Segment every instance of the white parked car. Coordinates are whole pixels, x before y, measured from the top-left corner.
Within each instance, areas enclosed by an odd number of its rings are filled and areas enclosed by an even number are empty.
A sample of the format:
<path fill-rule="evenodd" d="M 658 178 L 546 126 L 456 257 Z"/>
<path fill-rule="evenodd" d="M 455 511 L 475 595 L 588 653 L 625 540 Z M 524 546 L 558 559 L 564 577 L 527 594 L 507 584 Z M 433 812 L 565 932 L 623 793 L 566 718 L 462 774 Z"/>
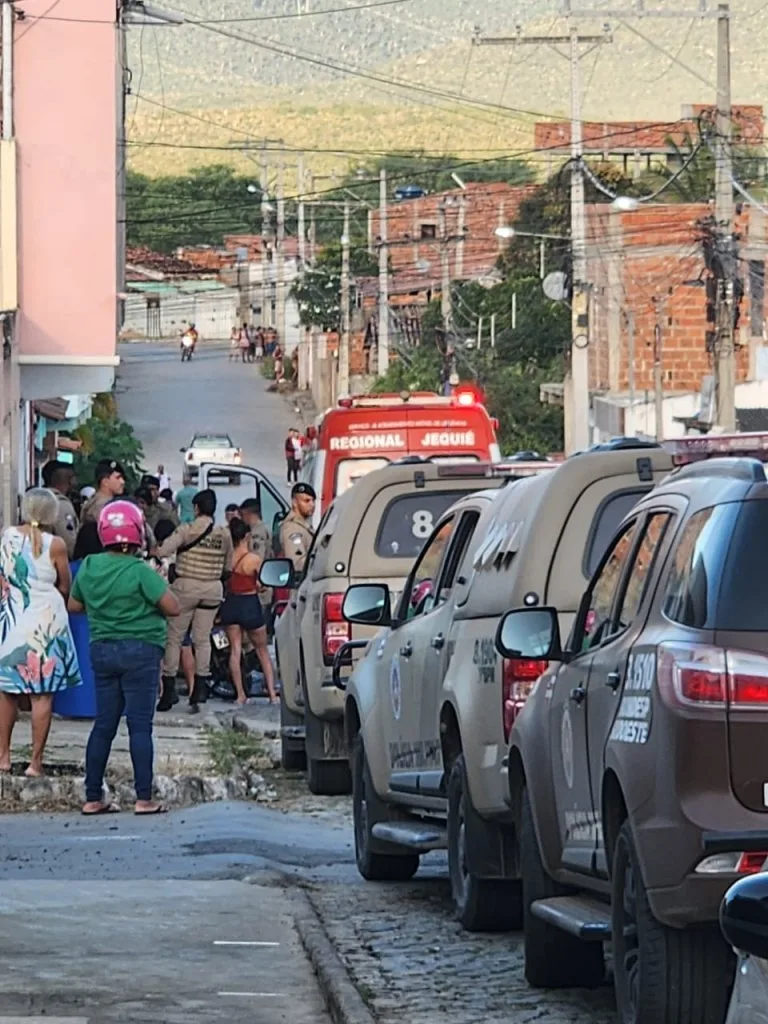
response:
<path fill-rule="evenodd" d="M 242 449 L 236 446 L 227 434 L 201 434 L 194 435 L 188 447 L 179 449 L 184 457 L 184 472 L 194 476 L 198 474 L 200 467 L 203 463 L 214 463 L 218 465 L 230 466 L 239 468 L 242 464 Z"/>
<path fill-rule="evenodd" d="M 754 853 L 744 853 L 743 858 L 752 858 L 752 871 L 759 867 L 759 872 L 738 881 L 728 890 L 721 906 L 720 917 L 721 927 L 726 939 L 734 949 L 738 957 L 734 985 L 726 1024 L 768 1024 L 768 876 L 765 872 L 766 852 L 758 850 Z M 768 836 L 763 831 L 755 836 L 757 845 L 768 848 Z M 725 977 L 722 983 L 729 984 L 731 979 Z"/>

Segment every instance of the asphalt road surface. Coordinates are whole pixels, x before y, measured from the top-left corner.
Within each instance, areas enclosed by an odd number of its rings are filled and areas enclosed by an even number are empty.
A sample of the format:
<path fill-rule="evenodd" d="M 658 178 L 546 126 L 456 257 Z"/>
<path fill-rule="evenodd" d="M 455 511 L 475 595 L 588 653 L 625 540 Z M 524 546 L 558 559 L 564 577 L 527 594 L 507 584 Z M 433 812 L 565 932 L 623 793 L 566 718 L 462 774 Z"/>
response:
<path fill-rule="evenodd" d="M 132 425 L 144 446 L 146 467 L 153 472 L 161 462 L 171 476 L 174 489 L 181 487 L 183 457 L 179 448 L 187 446 L 195 432 L 229 434 L 233 442 L 243 449 L 243 464 L 262 470 L 287 495 L 283 446 L 289 427 L 303 426 L 286 398 L 270 393 L 257 365 L 228 361 L 228 346 L 201 341 L 192 360 L 182 364 L 176 344 L 124 343 L 119 348 L 121 363 L 118 373 L 118 402 L 120 415 Z M 245 482 L 241 487 L 225 486 L 218 480 L 215 484 L 221 506 L 253 495 L 253 490 Z"/>
<path fill-rule="evenodd" d="M 211 804 L 152 818 L 121 814 L 88 819 L 77 815 L 22 814 L 0 817 L 0 1024 L 126 1024 L 269 1024 L 286 1019 L 294 1024 L 328 1024 L 322 997 L 294 929 L 294 915 L 301 910 L 295 885 L 299 872 L 355 875 L 349 838 L 330 828 L 247 804 Z M 244 449 L 245 459 L 282 484 L 284 436 L 295 421 L 288 402 L 268 392 L 257 367 L 227 362 L 226 349 L 203 344 L 190 363 L 180 364 L 177 345 L 122 345 L 118 390 L 120 415 L 134 426 L 145 447 L 145 466 L 151 470 L 163 462 L 175 486 L 181 486 L 181 448 L 196 431 L 226 432 Z M 220 501 L 241 500 L 248 493 L 221 492 Z"/>

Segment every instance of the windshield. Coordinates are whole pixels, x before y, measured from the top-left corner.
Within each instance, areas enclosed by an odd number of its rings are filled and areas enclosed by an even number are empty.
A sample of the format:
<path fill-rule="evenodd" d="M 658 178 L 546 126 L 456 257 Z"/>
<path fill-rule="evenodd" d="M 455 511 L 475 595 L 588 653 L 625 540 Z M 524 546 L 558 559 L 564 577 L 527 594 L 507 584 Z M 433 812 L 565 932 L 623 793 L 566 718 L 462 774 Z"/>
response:
<path fill-rule="evenodd" d="M 350 488 L 357 480 L 371 472 L 381 468 L 389 464 L 389 459 L 382 457 L 375 458 L 345 459 L 339 462 L 336 473 L 336 487 L 335 494 L 340 495 Z"/>
<path fill-rule="evenodd" d="M 194 438 L 191 447 L 206 449 L 223 448 L 232 447 L 231 439 L 227 436 L 202 436 Z"/>
<path fill-rule="evenodd" d="M 420 552 L 441 516 L 457 499 L 468 492 L 464 491 L 457 491 L 410 494 L 393 499 L 385 509 L 380 523 L 375 546 L 376 555 L 383 558 L 415 558 Z"/>

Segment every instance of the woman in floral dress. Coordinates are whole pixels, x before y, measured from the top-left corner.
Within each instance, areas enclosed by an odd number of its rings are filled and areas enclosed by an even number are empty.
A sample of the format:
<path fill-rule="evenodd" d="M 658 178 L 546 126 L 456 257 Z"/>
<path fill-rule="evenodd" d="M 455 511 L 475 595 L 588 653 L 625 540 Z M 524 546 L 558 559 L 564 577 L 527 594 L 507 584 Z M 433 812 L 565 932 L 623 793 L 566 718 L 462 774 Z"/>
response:
<path fill-rule="evenodd" d="M 11 770 L 11 736 L 17 716 L 19 696 L 29 695 L 32 709 L 32 756 L 26 775 L 37 778 L 44 774 L 42 759 L 51 723 L 53 696 L 58 690 L 82 684 L 66 608 L 66 597 L 72 584 L 65 542 L 52 534 L 58 516 L 58 501 L 52 490 L 32 489 L 25 494 L 22 503 L 22 526 L 6 528 L 0 540 L 0 773 Z"/>

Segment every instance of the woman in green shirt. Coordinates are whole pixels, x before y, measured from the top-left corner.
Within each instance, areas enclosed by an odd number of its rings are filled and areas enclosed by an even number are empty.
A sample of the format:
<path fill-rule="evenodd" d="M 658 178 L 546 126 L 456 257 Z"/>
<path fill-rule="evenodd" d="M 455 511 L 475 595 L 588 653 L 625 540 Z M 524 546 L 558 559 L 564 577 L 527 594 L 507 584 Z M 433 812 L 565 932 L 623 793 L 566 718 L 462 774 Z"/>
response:
<path fill-rule="evenodd" d="M 136 794 L 135 814 L 158 814 L 166 808 L 152 800 L 153 762 L 152 727 L 162 659 L 167 635 L 167 617 L 179 615 L 179 605 L 164 579 L 138 556 L 144 537 L 144 519 L 140 508 L 128 501 L 116 500 L 104 506 L 99 516 L 98 531 L 105 552 L 88 556 L 80 567 L 69 600 L 70 612 L 87 612 L 91 642 L 91 660 L 95 678 L 97 713 L 86 750 L 86 800 L 81 813 L 91 815 L 116 812 L 119 808 L 103 800 L 104 776 L 111 748 L 123 711 L 127 717 Z"/>

